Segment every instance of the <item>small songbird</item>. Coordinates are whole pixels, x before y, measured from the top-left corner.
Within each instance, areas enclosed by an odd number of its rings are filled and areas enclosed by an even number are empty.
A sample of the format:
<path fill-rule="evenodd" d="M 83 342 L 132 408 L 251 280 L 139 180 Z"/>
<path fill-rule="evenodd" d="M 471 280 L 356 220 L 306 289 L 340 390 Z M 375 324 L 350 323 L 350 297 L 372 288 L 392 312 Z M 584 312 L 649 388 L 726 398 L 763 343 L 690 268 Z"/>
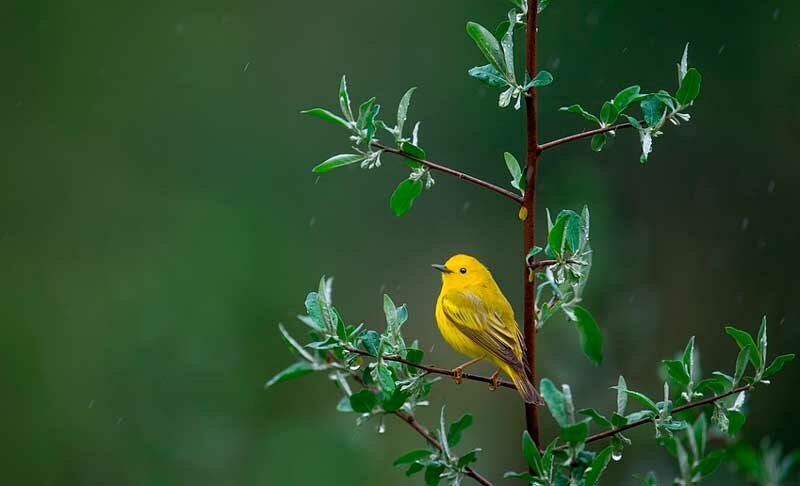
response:
<path fill-rule="evenodd" d="M 444 265 L 435 264 L 431 266 L 442 272 L 442 287 L 436 304 L 435 315 L 439 330 L 447 343 L 457 351 L 474 358 L 453 370 L 453 379 L 459 384 L 464 368 L 486 358 L 500 368 L 492 375 L 492 389 L 497 388 L 499 374 L 501 370 L 510 376 L 525 403 L 542 403 L 540 398 L 529 377 L 530 373 L 526 362 L 524 341 L 514 317 L 513 309 L 486 267 L 475 258 L 467 255 L 459 254 L 450 258 Z"/>

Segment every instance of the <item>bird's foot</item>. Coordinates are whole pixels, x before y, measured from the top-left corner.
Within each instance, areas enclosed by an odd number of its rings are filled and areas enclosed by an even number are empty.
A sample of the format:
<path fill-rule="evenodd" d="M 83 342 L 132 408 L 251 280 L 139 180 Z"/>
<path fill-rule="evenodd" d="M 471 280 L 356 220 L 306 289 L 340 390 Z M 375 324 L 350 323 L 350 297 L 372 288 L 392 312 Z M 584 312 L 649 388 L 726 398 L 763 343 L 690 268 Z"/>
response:
<path fill-rule="evenodd" d="M 462 381 L 463 373 L 463 368 L 464 367 L 460 366 L 451 370 L 452 374 L 452 378 L 455 384 L 459 385 Z"/>
<path fill-rule="evenodd" d="M 499 379 L 500 370 L 498 369 L 495 373 L 491 375 L 490 380 L 489 390 L 494 391 L 500 387 L 501 383 Z"/>

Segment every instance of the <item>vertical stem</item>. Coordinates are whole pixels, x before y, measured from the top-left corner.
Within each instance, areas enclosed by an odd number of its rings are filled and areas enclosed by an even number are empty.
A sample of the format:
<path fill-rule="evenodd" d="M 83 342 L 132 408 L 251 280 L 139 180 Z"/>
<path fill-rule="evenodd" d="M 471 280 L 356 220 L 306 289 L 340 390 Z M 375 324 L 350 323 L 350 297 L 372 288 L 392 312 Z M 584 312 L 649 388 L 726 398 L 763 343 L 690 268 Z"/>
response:
<path fill-rule="evenodd" d="M 527 363 L 529 367 L 531 381 L 536 384 L 536 315 L 535 311 L 536 281 L 529 281 L 529 269 L 524 257 L 534 245 L 536 204 L 535 199 L 537 165 L 540 151 L 538 145 L 536 89 L 531 88 L 526 99 L 526 187 L 523 204 L 528 213 L 523 223 L 524 331 L 524 338 L 527 351 Z M 538 0 L 528 0 L 526 40 L 526 68 L 531 77 L 536 77 L 536 48 Z M 525 404 L 526 427 L 535 444 L 540 447 L 538 407 L 534 404 Z"/>

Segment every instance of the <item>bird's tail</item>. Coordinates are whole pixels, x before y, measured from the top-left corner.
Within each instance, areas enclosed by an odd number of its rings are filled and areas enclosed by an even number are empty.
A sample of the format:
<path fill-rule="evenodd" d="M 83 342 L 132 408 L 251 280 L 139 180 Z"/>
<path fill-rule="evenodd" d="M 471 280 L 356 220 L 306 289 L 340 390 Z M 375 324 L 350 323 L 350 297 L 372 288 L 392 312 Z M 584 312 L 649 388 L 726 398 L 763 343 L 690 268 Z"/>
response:
<path fill-rule="evenodd" d="M 527 403 L 539 405 L 543 405 L 544 403 L 541 397 L 530 380 L 527 373 L 523 370 L 514 370 L 509 374 L 523 400 Z"/>

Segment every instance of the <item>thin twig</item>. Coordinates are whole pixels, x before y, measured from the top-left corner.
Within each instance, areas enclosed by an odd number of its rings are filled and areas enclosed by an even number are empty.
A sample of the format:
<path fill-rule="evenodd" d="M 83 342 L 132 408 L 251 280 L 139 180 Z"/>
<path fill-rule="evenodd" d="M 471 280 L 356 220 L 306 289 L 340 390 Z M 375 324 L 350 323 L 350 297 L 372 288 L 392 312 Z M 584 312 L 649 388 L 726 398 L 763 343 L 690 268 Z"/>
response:
<path fill-rule="evenodd" d="M 412 416 L 408 414 L 398 411 L 392 412 L 408 424 L 438 450 L 443 452 L 443 448 L 441 443 L 433 437 L 433 435 Z M 484 486 L 492 486 L 491 482 L 479 473 L 470 467 L 468 466 L 464 468 L 464 473 L 471 477 Z"/>
<path fill-rule="evenodd" d="M 582 132 L 558 139 L 542 144 L 538 146 L 539 151 L 544 151 L 553 147 L 576 140 L 593 136 L 594 135 L 634 126 L 630 123 L 622 123 L 619 124 Z M 645 123 L 642 120 L 640 124 Z"/>
<path fill-rule="evenodd" d="M 385 360 L 397 362 L 420 369 L 424 370 L 429 373 L 439 374 L 453 377 L 455 374 L 453 370 L 420 364 L 414 363 L 396 355 L 385 355 L 381 357 Z M 492 384 L 492 379 L 485 376 L 467 373 L 462 373 L 461 378 L 469 380 Z M 353 353 L 372 358 L 377 358 L 376 356 L 368 352 L 355 348 L 347 347 L 346 350 Z M 496 383 L 499 386 L 516 389 L 515 385 L 511 382 L 503 380 L 497 380 Z"/>
<path fill-rule="evenodd" d="M 372 147 L 413 160 L 433 170 L 436 170 L 473 183 L 480 186 L 511 199 L 518 204 L 522 204 L 522 197 L 510 191 L 473 176 L 427 160 L 416 157 L 399 149 L 393 148 L 373 141 Z"/>
<path fill-rule="evenodd" d="M 398 410 L 391 412 L 405 422 L 410 426 L 440 452 L 444 452 L 442 444 L 421 424 L 415 419 L 413 415 Z M 494 486 L 491 482 L 471 467 L 467 466 L 463 469 L 467 476 L 471 477 L 484 486 Z M 350 376 L 357 382 L 365 388 L 375 392 L 373 388 L 366 384 L 362 377 L 357 374 L 350 373 Z M 329 356 L 333 359 L 337 361 L 333 353 L 329 352 Z M 357 350 L 352 350 L 360 354 L 365 354 Z"/>
<path fill-rule="evenodd" d="M 748 390 L 753 385 L 747 384 L 731 390 L 725 393 L 682 405 L 673 409 L 670 413 L 675 413 L 702 406 L 715 402 L 723 398 Z M 614 428 L 589 436 L 585 442 L 590 443 L 610 437 L 629 429 L 653 422 L 653 418 L 644 418 L 620 427 Z M 560 449 L 566 448 L 566 445 L 561 445 Z"/>

